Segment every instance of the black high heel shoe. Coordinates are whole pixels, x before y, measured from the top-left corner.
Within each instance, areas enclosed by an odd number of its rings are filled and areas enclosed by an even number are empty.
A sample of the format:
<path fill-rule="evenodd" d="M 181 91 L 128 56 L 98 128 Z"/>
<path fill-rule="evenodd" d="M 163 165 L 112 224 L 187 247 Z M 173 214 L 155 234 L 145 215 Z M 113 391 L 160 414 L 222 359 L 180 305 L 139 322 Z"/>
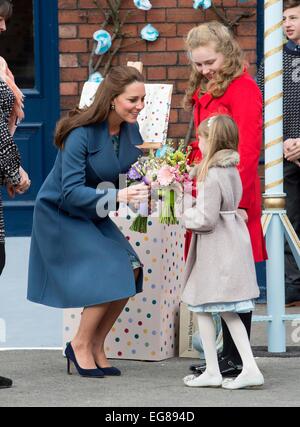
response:
<path fill-rule="evenodd" d="M 112 367 L 103 368 L 99 366 L 96 363 L 97 368 L 101 370 L 104 374 L 106 376 L 121 376 L 121 372 L 118 368 Z"/>
<path fill-rule="evenodd" d="M 8 379 L 9 378 L 0 377 L 0 389 L 2 389 L 11 388 L 13 384 L 12 380 Z"/>
<path fill-rule="evenodd" d="M 67 358 L 67 366 L 68 374 L 72 376 L 71 369 L 71 363 L 73 363 L 79 375 L 83 377 L 90 378 L 104 378 L 104 372 L 100 369 L 99 368 L 95 369 L 82 369 L 79 365 L 76 359 L 76 357 L 73 349 L 71 343 L 69 343 L 66 348 L 65 354 Z"/>

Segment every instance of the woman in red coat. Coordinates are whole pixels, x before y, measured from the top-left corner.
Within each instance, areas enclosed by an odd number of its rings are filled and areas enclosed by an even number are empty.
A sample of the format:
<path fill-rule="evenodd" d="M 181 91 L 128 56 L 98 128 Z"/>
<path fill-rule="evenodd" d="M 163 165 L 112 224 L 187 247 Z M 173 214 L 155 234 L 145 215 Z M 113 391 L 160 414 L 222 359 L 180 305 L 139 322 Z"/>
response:
<path fill-rule="evenodd" d="M 251 239 L 254 259 L 257 263 L 266 260 L 267 256 L 261 224 L 261 196 L 258 169 L 262 140 L 262 131 L 263 121 L 261 92 L 253 79 L 247 72 L 243 52 L 228 28 L 218 22 L 208 22 L 192 29 L 187 36 L 186 44 L 192 68 L 189 84 L 184 101 L 186 110 L 194 111 L 195 130 L 200 123 L 208 117 L 218 113 L 230 115 L 235 121 L 239 130 L 239 145 L 240 161 L 239 170 L 243 186 L 243 196 L 239 208 L 239 212 L 247 223 Z M 240 371 L 241 360 L 226 325 L 222 323 L 224 342 L 224 348 L 219 361 L 221 372 L 225 375 L 237 375 Z M 193 142 L 190 157 L 190 163 L 198 163 L 201 159 L 201 153 L 198 147 L 198 142 Z M 240 315 L 250 336 L 252 313 L 240 313 Z M 185 250 L 185 256 L 187 255 L 190 242 L 191 234 L 187 232 Z M 202 373 L 203 367 L 192 366 L 192 369 Z"/>

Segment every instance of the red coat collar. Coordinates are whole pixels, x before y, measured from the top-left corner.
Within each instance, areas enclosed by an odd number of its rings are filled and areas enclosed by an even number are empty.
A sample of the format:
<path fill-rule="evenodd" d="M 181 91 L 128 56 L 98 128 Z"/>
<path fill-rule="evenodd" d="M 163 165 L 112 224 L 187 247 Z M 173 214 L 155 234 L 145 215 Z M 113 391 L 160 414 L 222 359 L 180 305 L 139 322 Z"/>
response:
<path fill-rule="evenodd" d="M 202 107 L 206 108 L 213 98 L 211 94 L 207 92 L 208 93 L 206 93 L 200 97 L 199 96 L 200 92 L 200 88 L 198 89 L 197 89 L 192 98 L 194 102 L 194 105 L 199 105 Z"/>

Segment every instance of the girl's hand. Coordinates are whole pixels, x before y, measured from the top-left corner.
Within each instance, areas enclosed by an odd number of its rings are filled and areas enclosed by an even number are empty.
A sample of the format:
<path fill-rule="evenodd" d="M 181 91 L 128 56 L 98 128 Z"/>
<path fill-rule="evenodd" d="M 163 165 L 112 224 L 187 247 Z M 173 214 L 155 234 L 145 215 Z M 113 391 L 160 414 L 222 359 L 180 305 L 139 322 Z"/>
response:
<path fill-rule="evenodd" d="M 28 175 L 25 170 L 21 167 L 20 167 L 19 171 L 21 178 L 21 179 L 20 183 L 16 186 L 15 187 L 15 192 L 18 194 L 22 194 L 26 192 L 29 188 L 31 184 L 31 182 Z"/>
<path fill-rule="evenodd" d="M 248 221 L 248 215 L 245 209 L 238 209 L 237 212 L 247 224 Z"/>
<path fill-rule="evenodd" d="M 148 200 L 149 194 L 149 188 L 146 184 L 142 183 L 141 184 L 133 185 L 124 189 L 120 190 L 118 193 L 118 202 L 135 205 L 136 203 L 139 204 Z"/>

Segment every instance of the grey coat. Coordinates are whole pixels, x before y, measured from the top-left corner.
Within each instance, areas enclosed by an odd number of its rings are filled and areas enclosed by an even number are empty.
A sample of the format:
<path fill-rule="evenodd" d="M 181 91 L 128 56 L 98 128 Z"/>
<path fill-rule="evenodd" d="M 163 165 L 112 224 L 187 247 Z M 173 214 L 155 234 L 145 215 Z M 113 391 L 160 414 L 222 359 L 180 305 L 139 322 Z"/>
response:
<path fill-rule="evenodd" d="M 221 150 L 215 154 L 212 165 L 204 182 L 198 184 L 198 195 L 193 207 L 186 210 L 183 216 L 183 223 L 185 227 L 193 232 L 192 240 L 186 265 L 182 301 L 193 306 L 211 303 L 236 302 L 256 298 L 260 295 L 257 283 L 253 256 L 249 233 L 246 224 L 237 211 L 242 194 L 242 186 L 239 173 L 236 167 L 239 161 L 239 156 L 237 152 L 230 150 Z M 196 168 L 193 172 L 194 176 L 197 172 Z"/>

